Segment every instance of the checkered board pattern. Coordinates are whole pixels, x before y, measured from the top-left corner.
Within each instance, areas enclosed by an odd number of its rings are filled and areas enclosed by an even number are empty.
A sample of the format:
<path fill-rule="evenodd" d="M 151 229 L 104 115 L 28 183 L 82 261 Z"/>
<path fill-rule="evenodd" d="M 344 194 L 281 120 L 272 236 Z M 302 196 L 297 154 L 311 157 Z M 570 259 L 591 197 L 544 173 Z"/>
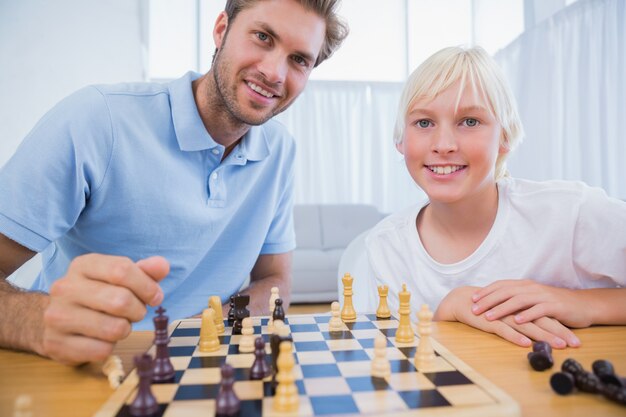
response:
<path fill-rule="evenodd" d="M 509 396 L 486 380 L 433 340 L 436 357 L 434 362 L 424 369 L 416 369 L 413 359 L 420 339 L 416 336 L 414 344 L 403 344 L 395 342 L 395 333 L 399 322 L 395 319 L 378 319 L 373 315 L 359 315 L 354 323 L 344 323 L 344 331 L 329 333 L 328 328 L 329 314 L 288 316 L 285 321 L 289 327 L 293 338 L 296 383 L 300 394 L 300 409 L 290 414 L 273 412 L 270 376 L 263 381 L 249 381 L 249 370 L 254 360 L 254 353 L 238 354 L 239 335 L 231 335 L 233 327 L 227 326 L 224 335 L 220 336 L 221 346 L 217 352 L 201 353 L 198 348 L 201 319 L 188 319 L 171 323 L 169 350 L 176 375 L 172 383 L 152 384 L 152 391 L 161 407 L 156 415 L 168 417 L 215 416 L 215 399 L 220 387 L 220 366 L 226 362 L 234 366 L 236 381 L 233 388 L 241 401 L 240 417 L 281 416 L 394 416 L 436 415 L 447 416 L 519 416 L 519 407 Z M 138 378 L 133 370 L 95 417 L 130 417 L 129 405 L 135 397 Z M 381 333 L 387 337 L 387 357 L 391 362 L 392 375 L 384 379 L 371 377 L 371 360 L 374 356 L 373 341 Z M 253 320 L 256 337 L 262 334 L 266 342 L 267 360 L 271 364 L 267 318 L 256 316 Z M 155 346 L 148 351 L 154 356 Z"/>

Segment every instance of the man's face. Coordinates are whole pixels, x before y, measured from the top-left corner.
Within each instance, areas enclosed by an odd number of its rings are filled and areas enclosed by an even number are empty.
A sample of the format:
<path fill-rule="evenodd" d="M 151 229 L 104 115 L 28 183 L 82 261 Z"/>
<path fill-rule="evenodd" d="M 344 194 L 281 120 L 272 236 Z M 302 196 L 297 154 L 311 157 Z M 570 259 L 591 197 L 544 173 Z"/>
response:
<path fill-rule="evenodd" d="M 264 0 L 247 9 L 241 11 L 232 22 L 228 22 L 225 12 L 219 16 L 214 29 L 214 38 L 218 50 L 212 69 L 217 89 L 217 94 L 225 109 L 236 120 L 247 125 L 259 125 L 285 110 L 303 90 L 319 53 L 325 37 L 325 20 L 313 12 L 306 10 L 295 0 Z"/>

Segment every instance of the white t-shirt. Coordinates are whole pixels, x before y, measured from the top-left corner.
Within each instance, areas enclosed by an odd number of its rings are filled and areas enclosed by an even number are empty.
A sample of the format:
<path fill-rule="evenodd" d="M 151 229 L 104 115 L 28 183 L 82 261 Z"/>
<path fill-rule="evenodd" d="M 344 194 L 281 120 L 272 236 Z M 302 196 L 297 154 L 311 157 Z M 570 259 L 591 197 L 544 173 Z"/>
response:
<path fill-rule="evenodd" d="M 579 182 L 555 181 L 541 182 L 507 178 L 498 181 L 499 198 L 497 215 L 491 230 L 480 246 L 467 258 L 452 264 L 442 264 L 434 260 L 426 251 L 417 232 L 416 217 L 427 201 L 387 217 L 374 227 L 365 240 L 370 268 L 377 285 L 389 284 L 389 305 L 393 313 L 398 309 L 397 295 L 405 282 L 411 294 L 411 304 L 416 309 L 425 302 L 434 312 L 442 299 L 453 289 L 460 286 L 485 286 L 497 280 L 528 278 L 547 285 L 577 289 L 603 287 L 620 287 L 626 285 L 626 203 L 607 196 L 603 190 L 591 187 Z M 370 305 L 379 298 L 370 292 L 368 310 L 375 311 L 377 305 Z"/>

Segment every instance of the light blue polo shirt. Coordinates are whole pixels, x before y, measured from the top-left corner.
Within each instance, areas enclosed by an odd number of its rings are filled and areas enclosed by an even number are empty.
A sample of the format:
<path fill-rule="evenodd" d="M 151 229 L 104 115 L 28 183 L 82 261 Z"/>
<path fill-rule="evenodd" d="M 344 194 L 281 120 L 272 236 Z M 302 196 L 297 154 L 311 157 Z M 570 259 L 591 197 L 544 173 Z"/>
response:
<path fill-rule="evenodd" d="M 0 172 L 0 232 L 31 250 L 42 252 L 43 269 L 31 289 L 48 292 L 52 282 L 64 275 L 71 260 L 79 255 L 93 252 L 127 256 L 134 260 L 156 255 L 164 256 L 171 263 L 171 272 L 161 283 L 165 296 L 163 305 L 171 319 L 187 317 L 202 312 L 211 295 L 219 295 L 224 302 L 244 284 L 259 254 L 287 253 L 295 247 L 292 212 L 295 145 L 293 139 L 279 122 L 273 120 L 251 129 L 225 160 L 221 161 L 225 149 L 209 136 L 199 116 L 190 83 L 201 74 L 189 73 L 169 84 L 141 83 L 86 87 L 64 99 L 41 119 Z M 151 329 L 153 313 L 149 313 L 134 329 Z"/>

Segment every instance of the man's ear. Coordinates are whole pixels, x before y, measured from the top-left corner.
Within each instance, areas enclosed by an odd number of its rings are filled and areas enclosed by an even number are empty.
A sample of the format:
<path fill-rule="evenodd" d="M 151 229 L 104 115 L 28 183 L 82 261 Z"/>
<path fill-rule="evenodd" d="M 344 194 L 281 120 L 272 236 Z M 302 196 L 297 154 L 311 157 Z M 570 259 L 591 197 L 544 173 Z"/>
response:
<path fill-rule="evenodd" d="M 225 11 L 222 11 L 218 16 L 215 23 L 213 31 L 213 36 L 215 45 L 217 49 L 221 48 L 228 26 L 228 17 Z"/>

